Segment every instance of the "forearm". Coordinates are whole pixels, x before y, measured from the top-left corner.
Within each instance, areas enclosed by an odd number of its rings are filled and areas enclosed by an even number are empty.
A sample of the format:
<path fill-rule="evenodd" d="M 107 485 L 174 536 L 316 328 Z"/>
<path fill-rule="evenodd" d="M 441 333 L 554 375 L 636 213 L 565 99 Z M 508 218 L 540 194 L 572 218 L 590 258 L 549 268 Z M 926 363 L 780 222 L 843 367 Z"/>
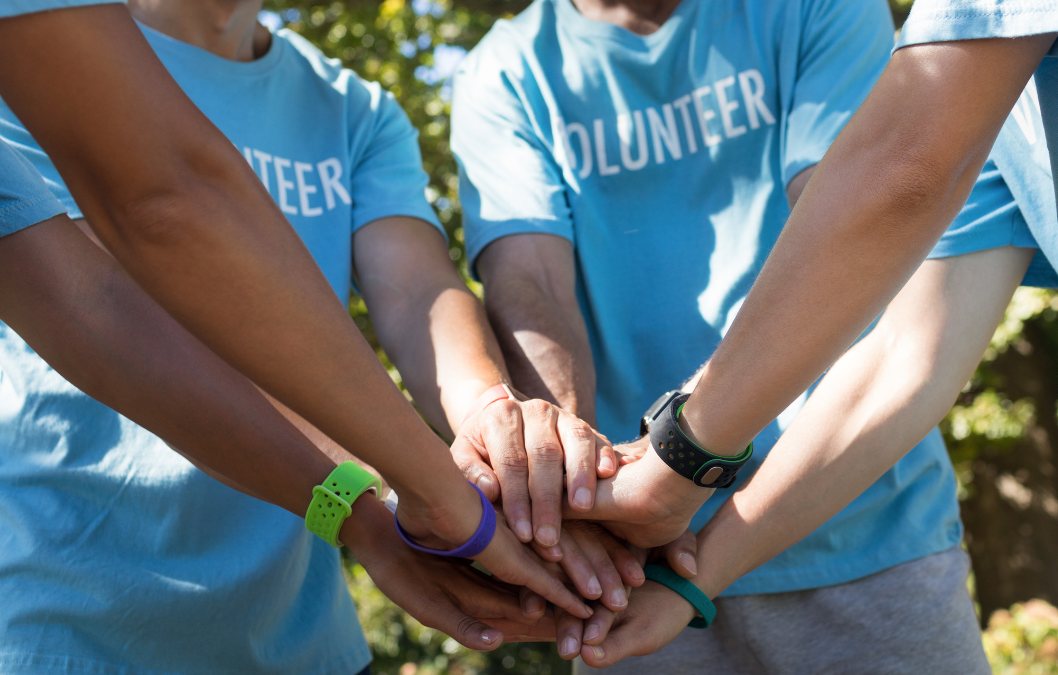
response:
<path fill-rule="evenodd" d="M 835 364 L 744 489 L 734 494 L 699 534 L 699 582 L 712 598 L 735 580 L 801 540 L 849 504 L 898 461 L 941 420 L 973 372 L 1032 256 L 1033 250 L 1007 247 L 936 261 L 927 261 L 891 304 L 876 329 Z"/>
<path fill-rule="evenodd" d="M 525 276 L 502 276 L 497 274 L 485 285 L 485 305 L 491 323 L 494 327 L 514 385 L 528 396 L 551 401 L 595 427 L 595 371 L 585 323 L 572 294 L 557 293 L 546 284 Z"/>
<path fill-rule="evenodd" d="M 124 9 L 117 5 L 28 15 L 0 22 L 0 60 L 24 59 L 55 75 L 46 82 L 22 69 L 5 69 L 0 79 L 0 92 L 52 158 L 101 239 L 131 275 L 168 312 L 212 350 L 347 449 L 352 449 L 381 471 L 393 485 L 422 494 L 424 501 L 447 501 L 453 493 L 472 501 L 444 446 L 421 421 L 389 379 L 298 238 L 237 151 L 186 98 L 159 63 Z M 62 103 L 76 95 L 78 107 Z M 390 430 L 402 429 L 399 442 Z"/>
<path fill-rule="evenodd" d="M 449 438 L 453 438 L 474 401 L 489 388 L 508 379 L 499 346 L 488 325 L 483 306 L 457 277 L 452 284 L 445 281 L 418 291 L 417 297 L 394 303 L 379 303 L 372 306 L 385 307 L 384 311 L 374 312 L 376 330 L 418 407 L 435 428 Z"/>
<path fill-rule="evenodd" d="M 302 516 L 311 498 L 313 486 L 323 480 L 335 464 L 281 417 L 249 382 L 199 343 L 148 298 L 106 254 L 88 242 L 65 217 L 59 217 L 0 239 L 0 317 L 42 357 L 74 385 L 166 440 L 198 465 L 261 498 Z"/>
<path fill-rule="evenodd" d="M 818 167 L 732 327 L 708 365 L 684 413 L 698 441 L 717 452 L 734 452 L 741 448 L 833 362 L 895 295 L 964 203 L 1000 127 L 1047 45 L 1039 38 L 987 40 L 915 47 L 898 51 L 876 87 Z"/>

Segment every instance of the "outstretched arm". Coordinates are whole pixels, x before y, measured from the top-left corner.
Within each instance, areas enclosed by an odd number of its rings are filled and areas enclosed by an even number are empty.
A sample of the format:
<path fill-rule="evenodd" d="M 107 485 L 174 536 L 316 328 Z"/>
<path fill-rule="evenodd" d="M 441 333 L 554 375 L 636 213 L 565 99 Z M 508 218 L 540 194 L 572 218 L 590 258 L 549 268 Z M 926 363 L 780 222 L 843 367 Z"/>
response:
<path fill-rule="evenodd" d="M 124 7 L 114 4 L 42 12 L 0 20 L 0 63 L 34 63 L 34 68 L 0 68 L 0 94 L 51 157 L 103 243 L 147 293 L 207 347 L 340 444 L 372 464 L 402 496 L 401 513 L 412 532 L 442 544 L 459 545 L 475 530 L 481 511 L 475 492 L 465 483 L 443 443 L 435 437 L 393 385 L 291 227 L 239 153 L 183 94 L 158 60 Z M 307 474 L 308 458 L 291 457 L 292 471 L 269 477 L 272 482 L 286 482 L 306 497 L 328 471 Z"/>
<path fill-rule="evenodd" d="M 698 574 L 692 581 L 713 599 L 731 583 L 801 540 L 847 506 L 907 453 L 942 419 L 975 369 L 1031 259 L 1035 250 L 1007 247 L 925 262 L 887 309 L 876 328 L 838 360 L 746 486 L 725 503 L 697 536 Z M 589 646 L 582 653 L 591 666 L 609 665 L 625 656 L 655 651 L 681 632 L 694 610 L 678 595 L 659 586 L 640 596 L 633 594 L 626 616 L 618 617 L 611 638 L 593 640 L 603 657 Z M 599 624 L 601 637 L 615 617 L 601 609 L 587 624 Z"/>
<path fill-rule="evenodd" d="M 735 321 L 706 368 L 682 416 L 689 434 L 714 452 L 733 452 L 743 447 L 839 356 L 881 311 L 918 266 L 965 201 L 1009 111 L 1056 35 L 918 45 L 898 50 L 873 91 L 819 165 Z"/>

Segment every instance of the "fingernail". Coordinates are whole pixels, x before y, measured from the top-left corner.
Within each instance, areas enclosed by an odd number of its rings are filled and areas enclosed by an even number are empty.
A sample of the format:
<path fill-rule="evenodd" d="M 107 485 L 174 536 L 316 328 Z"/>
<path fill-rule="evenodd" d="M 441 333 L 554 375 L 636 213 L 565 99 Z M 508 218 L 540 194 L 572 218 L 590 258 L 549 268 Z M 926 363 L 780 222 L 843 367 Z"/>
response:
<path fill-rule="evenodd" d="M 617 588 L 611 594 L 611 603 L 612 607 L 624 607 L 627 603 L 627 597 L 623 589 Z"/>
<path fill-rule="evenodd" d="M 501 639 L 502 635 L 500 631 L 493 629 L 489 629 L 484 631 L 481 635 L 481 640 L 487 644 L 493 644 L 497 642 Z"/>
<path fill-rule="evenodd" d="M 543 546 L 556 546 L 558 542 L 557 530 L 552 526 L 542 526 L 537 531 L 536 538 Z"/>
<path fill-rule="evenodd" d="M 593 652 L 595 659 L 599 660 L 603 660 L 605 657 L 605 653 L 603 649 L 599 646 L 592 646 L 591 648 Z"/>
<path fill-rule="evenodd" d="M 613 460 L 610 456 L 606 455 L 600 458 L 598 466 L 598 470 L 607 472 L 615 470 Z"/>
<path fill-rule="evenodd" d="M 570 655 L 578 651 L 576 638 L 568 637 L 562 641 L 560 652 L 564 655 Z"/>
<path fill-rule="evenodd" d="M 555 546 L 545 549 L 545 554 L 553 561 L 559 561 L 562 557 L 562 553 L 560 547 Z"/>
<path fill-rule="evenodd" d="M 693 576 L 697 575 L 696 559 L 690 554 L 685 552 L 678 555 L 678 559 L 681 565 Z"/>
<path fill-rule="evenodd" d="M 626 573 L 630 578 L 638 581 L 644 579 L 644 575 L 639 565 L 630 562 L 626 567 Z"/>
<path fill-rule="evenodd" d="M 538 596 L 530 596 L 526 602 L 524 611 L 526 615 L 537 613 L 542 611 L 545 609 L 544 600 Z"/>
<path fill-rule="evenodd" d="M 588 642 L 595 639 L 599 636 L 600 632 L 599 626 L 594 624 L 590 624 L 585 631 L 583 641 Z"/>
<path fill-rule="evenodd" d="M 579 508 L 586 509 L 591 508 L 592 498 L 591 491 L 585 487 L 581 487 L 576 490 L 573 500 L 573 504 Z"/>
<path fill-rule="evenodd" d="M 532 531 L 532 527 L 531 522 L 525 519 L 521 519 L 516 522 L 514 530 L 518 539 L 524 542 L 528 542 L 533 538 Z"/>
<path fill-rule="evenodd" d="M 596 596 L 600 595 L 602 591 L 601 586 L 596 576 L 593 575 L 589 580 L 587 584 L 587 592 L 589 595 Z"/>
<path fill-rule="evenodd" d="M 483 474 L 477 479 L 476 483 L 479 489 L 481 489 L 491 500 L 494 490 L 494 482 L 490 475 Z"/>

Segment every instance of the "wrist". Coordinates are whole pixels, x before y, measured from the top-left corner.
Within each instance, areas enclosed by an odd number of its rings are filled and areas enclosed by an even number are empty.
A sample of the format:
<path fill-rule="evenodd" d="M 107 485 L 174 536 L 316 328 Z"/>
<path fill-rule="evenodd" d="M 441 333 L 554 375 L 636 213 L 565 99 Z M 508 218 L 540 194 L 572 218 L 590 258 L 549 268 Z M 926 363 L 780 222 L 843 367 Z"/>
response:
<path fill-rule="evenodd" d="M 732 457 L 737 456 L 744 452 L 751 439 L 743 443 L 739 439 L 731 440 L 726 438 L 722 435 L 716 433 L 711 416 L 703 410 L 704 406 L 699 404 L 701 399 L 692 394 L 691 398 L 685 404 L 677 421 L 684 434 L 700 448 L 706 449 L 712 454 L 725 457 Z"/>
<path fill-rule="evenodd" d="M 391 522 L 392 515 L 382 502 L 369 493 L 364 493 L 351 504 L 351 511 L 339 532 L 339 539 L 358 559 L 362 557 L 363 552 L 373 543 L 379 540 L 378 534 L 380 528 Z"/>
<path fill-rule="evenodd" d="M 397 510 L 397 517 L 402 528 L 418 543 L 429 548 L 446 549 L 456 548 L 471 538 L 477 530 L 483 516 L 481 500 L 476 490 L 460 476 L 456 484 L 442 495 L 432 495 L 424 498 L 422 494 L 410 493 L 408 497 L 398 489 L 399 500 Z"/>

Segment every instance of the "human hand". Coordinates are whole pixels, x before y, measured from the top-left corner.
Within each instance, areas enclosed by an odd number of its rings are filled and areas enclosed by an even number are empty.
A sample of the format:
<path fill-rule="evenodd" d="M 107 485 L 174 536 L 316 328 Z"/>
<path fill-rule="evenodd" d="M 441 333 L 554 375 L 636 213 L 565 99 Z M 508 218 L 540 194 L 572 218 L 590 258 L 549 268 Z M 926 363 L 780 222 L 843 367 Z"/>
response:
<path fill-rule="evenodd" d="M 448 559 L 415 551 L 404 544 L 397 534 L 391 512 L 369 494 L 358 497 L 352 506 L 353 510 L 341 529 L 341 539 L 350 549 L 383 593 L 424 625 L 440 630 L 468 648 L 491 651 L 505 641 L 554 639 L 553 611 L 547 609 L 544 599 L 529 591 L 504 584 L 479 572 L 462 560 Z"/>
<path fill-rule="evenodd" d="M 592 604 L 595 612 L 589 620 L 582 620 L 559 609 L 554 610 L 554 622 L 555 638 L 560 657 L 568 660 L 580 655 L 582 644 L 599 645 L 606 637 L 619 610 L 596 602 Z M 649 552 L 643 549 L 635 548 L 628 551 L 641 567 L 648 558 L 665 560 L 671 568 L 684 577 L 690 579 L 696 576 L 696 556 L 697 540 L 693 532 L 686 531 L 674 541 L 664 547 Z M 627 587 L 625 589 L 629 597 L 641 592 Z M 566 523 L 567 530 L 571 530 L 571 523 Z"/>
<path fill-rule="evenodd" d="M 494 502 L 502 499 L 503 513 L 520 541 L 526 543 L 534 540 L 543 547 L 555 547 L 559 544 L 563 506 L 563 491 L 568 490 L 568 509 L 584 513 L 593 507 L 597 479 L 612 476 L 618 467 L 611 442 L 580 419 L 543 400 L 535 399 L 528 401 L 499 400 L 471 417 L 463 424 L 451 449 L 453 457 L 466 478 L 476 484 Z"/>
<path fill-rule="evenodd" d="M 616 613 L 601 607 L 587 624 L 584 631 L 585 639 L 579 654 L 588 666 L 599 668 L 610 666 L 629 656 L 641 656 L 653 653 L 667 645 L 681 633 L 697 613 L 693 606 L 678 594 L 661 584 L 652 581 L 648 581 L 630 597 L 628 608 L 624 612 Z"/>
<path fill-rule="evenodd" d="M 587 519 L 597 521 L 618 537 L 636 546 L 647 548 L 662 546 L 677 539 L 687 529 L 692 517 L 713 492 L 713 488 L 703 488 L 673 471 L 650 449 L 648 436 L 616 447 L 622 466 L 612 478 L 598 481 L 594 508 L 587 512 L 567 508 L 564 515 L 570 519 Z"/>
<path fill-rule="evenodd" d="M 542 562 L 531 549 L 519 542 L 506 524 L 501 514 L 497 514 L 494 534 L 486 549 L 472 558 L 483 565 L 498 580 L 517 586 L 523 586 L 576 616 L 587 618 L 592 612 L 587 605 L 574 595 L 557 576 L 546 570 Z M 462 489 L 445 500 L 435 500 L 429 504 L 420 499 L 407 500 L 402 497 L 399 501 L 396 516 L 406 534 L 424 546 L 442 551 L 457 548 L 472 537 L 483 517 L 481 498 L 468 483 L 461 482 Z M 470 505 L 460 498 L 463 492 L 469 492 L 474 498 Z M 401 541 L 401 547 L 409 548 Z M 491 503 L 486 508 L 495 508 Z"/>
<path fill-rule="evenodd" d="M 584 598 L 601 601 L 602 605 L 614 611 L 623 610 L 627 605 L 627 595 L 626 586 L 637 587 L 643 584 L 645 577 L 641 562 L 636 555 L 599 525 L 586 521 L 566 521 L 563 525 L 564 534 L 557 547 L 542 547 L 534 541 L 532 546 L 545 561 L 558 562 L 565 574 Z"/>

